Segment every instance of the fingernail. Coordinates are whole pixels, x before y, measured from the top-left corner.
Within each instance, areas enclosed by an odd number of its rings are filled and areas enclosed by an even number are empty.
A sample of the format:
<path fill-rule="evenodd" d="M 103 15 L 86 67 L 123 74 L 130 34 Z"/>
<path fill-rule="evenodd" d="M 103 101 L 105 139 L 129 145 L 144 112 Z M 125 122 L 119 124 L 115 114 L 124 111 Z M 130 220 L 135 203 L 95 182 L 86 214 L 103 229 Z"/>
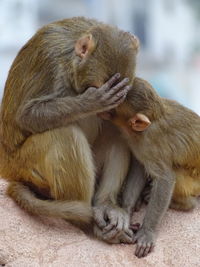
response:
<path fill-rule="evenodd" d="M 120 77 L 120 73 L 116 73 L 116 77 L 119 78 Z"/>
<path fill-rule="evenodd" d="M 129 80 L 129 78 L 125 78 L 125 81 L 128 82 Z"/>

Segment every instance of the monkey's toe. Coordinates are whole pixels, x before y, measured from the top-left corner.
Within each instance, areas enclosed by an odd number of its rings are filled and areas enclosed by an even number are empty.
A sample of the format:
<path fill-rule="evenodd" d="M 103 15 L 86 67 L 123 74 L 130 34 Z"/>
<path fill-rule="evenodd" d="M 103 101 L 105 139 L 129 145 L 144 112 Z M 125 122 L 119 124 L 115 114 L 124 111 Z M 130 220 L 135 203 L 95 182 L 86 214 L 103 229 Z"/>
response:
<path fill-rule="evenodd" d="M 135 254 L 138 258 L 144 257 L 146 256 L 153 250 L 154 244 L 150 242 L 146 242 L 148 243 L 138 243 L 136 247 Z"/>
<path fill-rule="evenodd" d="M 139 258 L 147 256 L 153 249 L 155 245 L 154 244 L 154 234 L 150 231 L 144 230 L 146 229 L 141 228 L 136 234 L 133 239 L 134 243 L 138 243 L 136 245 L 135 255 Z"/>

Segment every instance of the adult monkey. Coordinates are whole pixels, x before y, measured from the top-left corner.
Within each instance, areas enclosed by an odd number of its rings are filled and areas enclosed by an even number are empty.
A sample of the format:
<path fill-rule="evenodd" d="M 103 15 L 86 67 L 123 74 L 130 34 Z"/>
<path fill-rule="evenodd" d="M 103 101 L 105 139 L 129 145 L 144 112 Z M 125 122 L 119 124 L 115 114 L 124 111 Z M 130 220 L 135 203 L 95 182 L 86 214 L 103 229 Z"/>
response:
<path fill-rule="evenodd" d="M 129 160 L 129 151 L 113 128 L 107 128 L 95 114 L 115 107 L 123 101 L 128 91 L 127 82 L 134 78 L 135 57 L 137 52 L 138 40 L 129 34 L 118 29 L 93 20 L 78 17 L 55 22 L 44 27 L 37 32 L 19 52 L 10 70 L 6 84 L 1 108 L 0 151 L 2 157 L 0 163 L 0 172 L 2 176 L 9 180 L 8 194 L 22 207 L 32 213 L 64 218 L 76 224 L 85 225 L 90 224 L 92 217 L 91 203 L 94 192 L 95 176 L 95 166 L 91 146 L 95 145 L 97 163 L 100 156 L 98 152 L 98 139 L 108 133 L 113 132 L 108 145 L 99 147 L 110 160 L 104 166 L 102 175 L 103 181 L 96 198 L 97 211 L 94 216 L 101 227 L 103 219 L 107 216 L 109 222 L 113 223 L 113 218 L 117 222 L 119 217 L 121 222 L 121 229 L 128 233 L 122 241 L 130 240 L 130 232 L 122 210 L 118 208 L 116 198 L 127 171 Z M 121 73 L 121 82 L 119 82 L 119 74 L 112 75 L 116 73 Z M 104 235 L 105 240 L 113 237 Z M 117 158 L 112 156 L 118 154 Z"/>

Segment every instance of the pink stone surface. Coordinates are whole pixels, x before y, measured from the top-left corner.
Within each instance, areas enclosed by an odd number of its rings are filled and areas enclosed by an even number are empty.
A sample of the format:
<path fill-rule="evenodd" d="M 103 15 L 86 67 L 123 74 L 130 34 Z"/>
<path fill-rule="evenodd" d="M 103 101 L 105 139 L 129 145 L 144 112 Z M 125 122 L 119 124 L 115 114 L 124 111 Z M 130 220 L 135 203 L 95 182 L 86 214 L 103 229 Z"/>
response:
<path fill-rule="evenodd" d="M 194 211 L 187 213 L 169 210 L 165 216 L 159 228 L 159 233 L 155 250 L 145 258 L 139 259 L 134 256 L 134 245 L 110 245 L 88 237 L 83 232 L 69 224 L 61 220 L 31 216 L 21 209 L 10 199 L 5 194 L 7 183 L 0 179 L 0 267 L 2 263 L 7 267 L 47 267 L 70 267 L 111 266 L 115 267 L 122 266 L 145 267 L 151 266 L 165 267 L 169 266 L 184 267 L 200 266 L 200 200 L 198 206 Z M 141 221 L 143 215 L 143 211 L 134 215 L 133 222 Z"/>

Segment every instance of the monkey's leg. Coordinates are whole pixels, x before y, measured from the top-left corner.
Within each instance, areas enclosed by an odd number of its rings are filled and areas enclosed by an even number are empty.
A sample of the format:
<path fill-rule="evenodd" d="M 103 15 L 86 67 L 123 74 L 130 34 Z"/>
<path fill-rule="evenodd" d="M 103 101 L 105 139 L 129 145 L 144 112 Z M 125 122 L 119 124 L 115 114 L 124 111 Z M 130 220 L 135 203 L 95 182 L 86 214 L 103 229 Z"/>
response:
<path fill-rule="evenodd" d="M 146 256 L 150 252 L 151 252 L 154 246 L 155 238 L 155 233 L 157 226 L 162 218 L 168 207 L 170 202 L 175 183 L 175 179 L 173 173 L 169 171 L 171 170 L 167 170 L 163 173 L 162 178 L 158 177 L 154 178 L 152 191 L 151 194 L 150 201 L 147 207 L 147 211 L 141 228 L 136 234 L 134 238 L 134 242 L 137 242 L 136 247 L 135 255 L 138 257 L 142 257 Z M 161 169 L 159 173 L 162 173 Z"/>
<path fill-rule="evenodd" d="M 196 197 L 188 196 L 190 197 L 179 197 L 173 198 L 172 202 L 171 200 L 170 208 L 173 209 L 177 210 L 188 211 L 194 209 L 196 207 L 197 201 Z"/>
<path fill-rule="evenodd" d="M 122 197 L 122 207 L 127 211 L 130 216 L 132 215 L 132 211 L 135 207 L 140 196 L 145 186 L 147 180 L 146 179 L 145 170 L 144 172 L 144 168 L 132 155 L 132 159 L 130 169 L 127 177 L 127 181 L 125 187 Z"/>
<path fill-rule="evenodd" d="M 18 184 L 11 184 L 8 193 L 24 208 L 33 213 L 59 217 L 78 223 L 89 223 L 92 217 L 91 202 L 94 190 L 94 166 L 91 151 L 88 143 L 80 128 L 76 126 L 68 126 L 70 127 L 56 129 L 32 136 L 25 142 L 18 156 L 24 163 L 24 167 L 20 171 L 23 179 L 27 181 L 27 178 L 33 184 L 39 187 L 39 178 L 42 184 L 46 183 L 49 190 L 51 198 L 56 200 L 54 201 L 49 201 L 38 199 L 31 193 L 26 186 Z"/>
<path fill-rule="evenodd" d="M 94 217 L 96 224 L 94 230 L 95 234 L 100 238 L 108 242 L 112 243 L 116 243 L 123 242 L 128 243 L 132 242 L 132 236 L 133 234 L 129 227 L 130 216 L 125 210 L 119 207 L 118 200 L 118 195 L 128 171 L 130 153 L 128 148 L 124 142 L 121 138 L 117 138 L 113 136 L 105 145 L 101 144 L 101 155 L 97 155 L 98 158 L 102 156 L 104 157 L 104 161 L 101 180 L 98 190 L 95 196 L 94 205 Z"/>
<path fill-rule="evenodd" d="M 170 208 L 178 210 L 187 211 L 191 210 L 191 209 L 195 208 L 196 204 L 197 204 L 197 200 L 195 196 L 198 196 L 200 193 L 200 183 L 198 178 L 197 177 L 193 177 L 189 175 L 187 170 L 183 169 L 180 169 L 176 170 L 176 181 L 174 190 L 171 203 Z"/>

